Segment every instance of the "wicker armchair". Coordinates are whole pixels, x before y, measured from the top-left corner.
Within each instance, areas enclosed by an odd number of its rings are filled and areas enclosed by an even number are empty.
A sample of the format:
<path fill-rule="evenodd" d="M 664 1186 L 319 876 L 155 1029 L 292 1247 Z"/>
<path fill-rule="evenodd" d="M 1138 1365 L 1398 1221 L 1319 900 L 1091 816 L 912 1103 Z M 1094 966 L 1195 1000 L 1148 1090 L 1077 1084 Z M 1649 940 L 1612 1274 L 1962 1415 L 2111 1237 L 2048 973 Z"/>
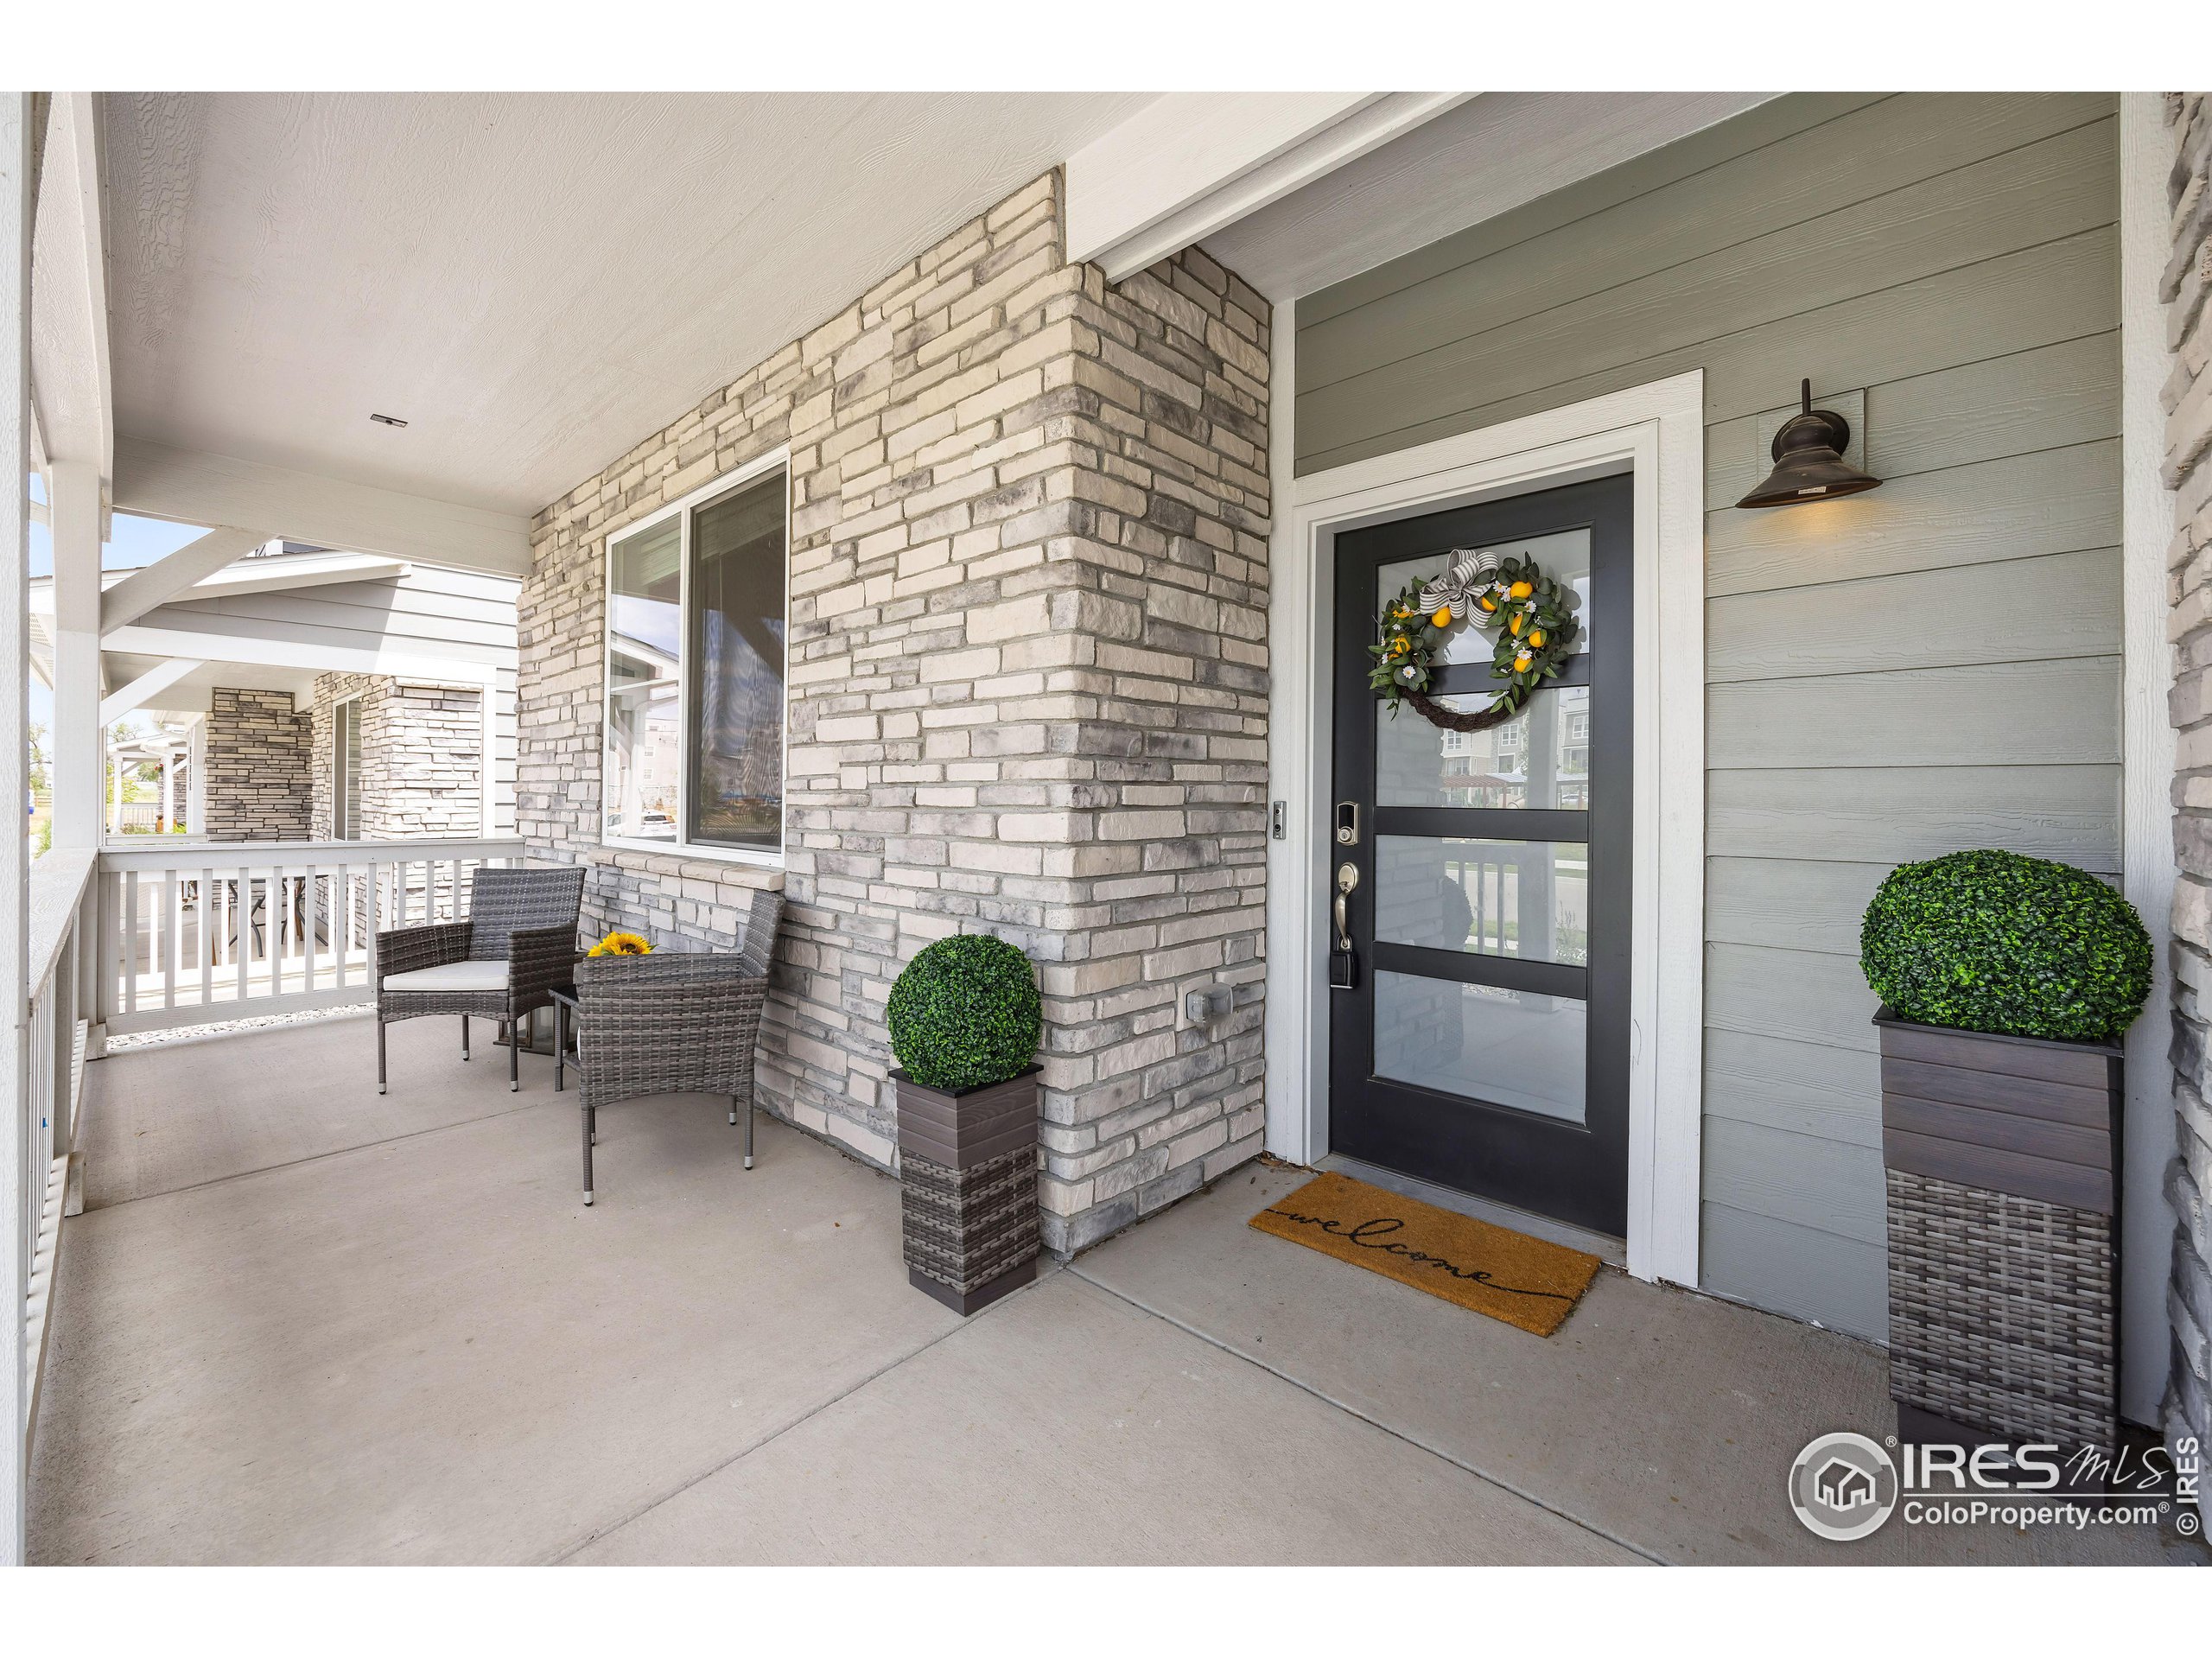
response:
<path fill-rule="evenodd" d="M 661 952 L 648 956 L 587 957 L 574 969 L 578 1020 L 576 1066 L 582 1074 L 582 1098 L 584 1203 L 593 1203 L 593 1151 L 598 1107 L 626 1099 L 673 1093 L 703 1093 L 729 1096 L 729 1123 L 736 1125 L 741 1102 L 745 1110 L 744 1167 L 752 1169 L 754 1057 L 772 957 L 785 903 L 781 893 L 761 891 L 755 893 L 740 950 L 733 954 Z"/>
<path fill-rule="evenodd" d="M 479 1014 L 502 1022 L 510 1050 L 510 1090 L 518 1089 L 521 1016 L 550 1004 L 550 990 L 574 978 L 583 872 L 581 868 L 504 868 L 484 867 L 471 875 L 468 919 L 378 931 L 376 937 L 378 1094 L 386 1092 L 385 1026 L 395 1020 L 455 1014 L 461 1017 L 462 1058 L 469 1058 L 469 1016 Z"/>

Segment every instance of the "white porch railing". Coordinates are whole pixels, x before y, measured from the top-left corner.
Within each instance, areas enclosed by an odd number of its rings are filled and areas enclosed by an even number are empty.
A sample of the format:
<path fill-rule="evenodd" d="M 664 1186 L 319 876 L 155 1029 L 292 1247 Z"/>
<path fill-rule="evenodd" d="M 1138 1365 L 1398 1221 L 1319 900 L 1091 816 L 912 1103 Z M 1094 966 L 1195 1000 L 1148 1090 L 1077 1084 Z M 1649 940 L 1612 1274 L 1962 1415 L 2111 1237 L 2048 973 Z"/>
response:
<path fill-rule="evenodd" d="M 90 938 L 96 855 L 87 850 L 52 852 L 33 865 L 29 880 L 27 982 L 30 988 L 26 1048 L 27 1109 L 23 1115 L 22 1190 L 18 1195 L 25 1236 L 19 1241 L 30 1268 L 25 1316 L 23 1445 L 27 1454 L 35 1416 L 63 1209 L 70 1191 L 69 1176 L 86 1052 L 90 981 L 86 942 Z"/>
<path fill-rule="evenodd" d="M 107 1033 L 120 1034 L 371 1001 L 373 995 L 373 935 L 381 929 L 465 916 L 468 876 L 478 867 L 519 862 L 524 845 L 518 838 L 375 842 L 193 842 L 166 845 L 161 837 L 146 845 L 110 843 L 100 855 L 98 880 L 99 1019 Z"/>
<path fill-rule="evenodd" d="M 372 1000 L 374 935 L 378 929 L 465 916 L 467 876 L 479 867 L 520 861 L 519 838 L 377 842 L 182 842 L 50 852 L 31 867 L 28 894 L 29 1018 L 18 1243 L 30 1265 L 26 1303 L 22 1444 L 27 1455 L 35 1419 L 63 1216 L 81 1210 L 81 1162 L 76 1153 L 84 1070 L 95 1026 L 127 1033 Z"/>

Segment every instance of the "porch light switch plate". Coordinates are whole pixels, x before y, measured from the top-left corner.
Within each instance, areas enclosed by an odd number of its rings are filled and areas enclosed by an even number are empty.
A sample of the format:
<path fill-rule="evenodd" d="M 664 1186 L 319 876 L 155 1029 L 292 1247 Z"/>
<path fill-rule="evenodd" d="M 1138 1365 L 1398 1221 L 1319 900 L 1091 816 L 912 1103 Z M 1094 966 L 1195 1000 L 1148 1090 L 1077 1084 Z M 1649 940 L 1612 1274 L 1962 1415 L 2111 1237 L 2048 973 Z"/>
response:
<path fill-rule="evenodd" d="M 1870 472 L 1866 458 L 1866 396 L 1863 389 L 1821 394 L 1815 381 L 1813 408 L 1828 410 L 1843 416 L 1853 430 L 1843 459 L 1848 465 Z M 1751 457 L 1753 470 L 1745 484 L 1733 493 L 1739 495 L 1753 487 L 1774 468 L 1771 444 L 1781 427 L 1802 410 L 1798 404 L 1794 403 L 1760 413 L 1755 418 L 1755 441 Z"/>

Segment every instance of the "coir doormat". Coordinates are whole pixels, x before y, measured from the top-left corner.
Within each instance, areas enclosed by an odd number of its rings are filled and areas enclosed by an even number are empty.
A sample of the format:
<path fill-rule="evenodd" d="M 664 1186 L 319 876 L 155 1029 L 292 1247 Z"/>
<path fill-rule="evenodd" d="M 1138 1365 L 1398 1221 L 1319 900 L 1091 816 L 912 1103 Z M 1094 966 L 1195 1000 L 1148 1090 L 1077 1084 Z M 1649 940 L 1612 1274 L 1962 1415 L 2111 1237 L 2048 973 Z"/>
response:
<path fill-rule="evenodd" d="M 1325 1173 L 1251 1218 L 1250 1226 L 1345 1261 L 1543 1337 L 1554 1332 L 1586 1290 L 1601 1264 L 1598 1257 L 1388 1192 L 1340 1174 Z"/>

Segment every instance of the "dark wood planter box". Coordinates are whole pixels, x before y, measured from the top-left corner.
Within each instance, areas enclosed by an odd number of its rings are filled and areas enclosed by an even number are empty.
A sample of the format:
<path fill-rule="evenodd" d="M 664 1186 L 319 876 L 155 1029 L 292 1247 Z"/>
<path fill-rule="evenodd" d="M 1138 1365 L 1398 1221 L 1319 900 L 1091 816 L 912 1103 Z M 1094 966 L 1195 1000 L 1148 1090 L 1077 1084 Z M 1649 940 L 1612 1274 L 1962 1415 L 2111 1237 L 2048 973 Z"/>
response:
<path fill-rule="evenodd" d="M 933 1090 L 894 1070 L 901 1170 L 904 1252 L 912 1284 L 965 1316 L 1032 1281 L 1040 1249 L 1036 1177 L 1039 1067 L 1033 1066 L 1005 1082 L 957 1091 Z"/>
<path fill-rule="evenodd" d="M 2118 1046 L 2065 1043 L 1949 1030 L 1902 1020 L 1885 1007 L 1875 1018 L 1881 1042 L 1891 1389 L 1906 1440 L 2037 1442 L 2114 1449 L 2117 1439 L 2118 1204 L 2121 1147 L 2122 1058 Z"/>

